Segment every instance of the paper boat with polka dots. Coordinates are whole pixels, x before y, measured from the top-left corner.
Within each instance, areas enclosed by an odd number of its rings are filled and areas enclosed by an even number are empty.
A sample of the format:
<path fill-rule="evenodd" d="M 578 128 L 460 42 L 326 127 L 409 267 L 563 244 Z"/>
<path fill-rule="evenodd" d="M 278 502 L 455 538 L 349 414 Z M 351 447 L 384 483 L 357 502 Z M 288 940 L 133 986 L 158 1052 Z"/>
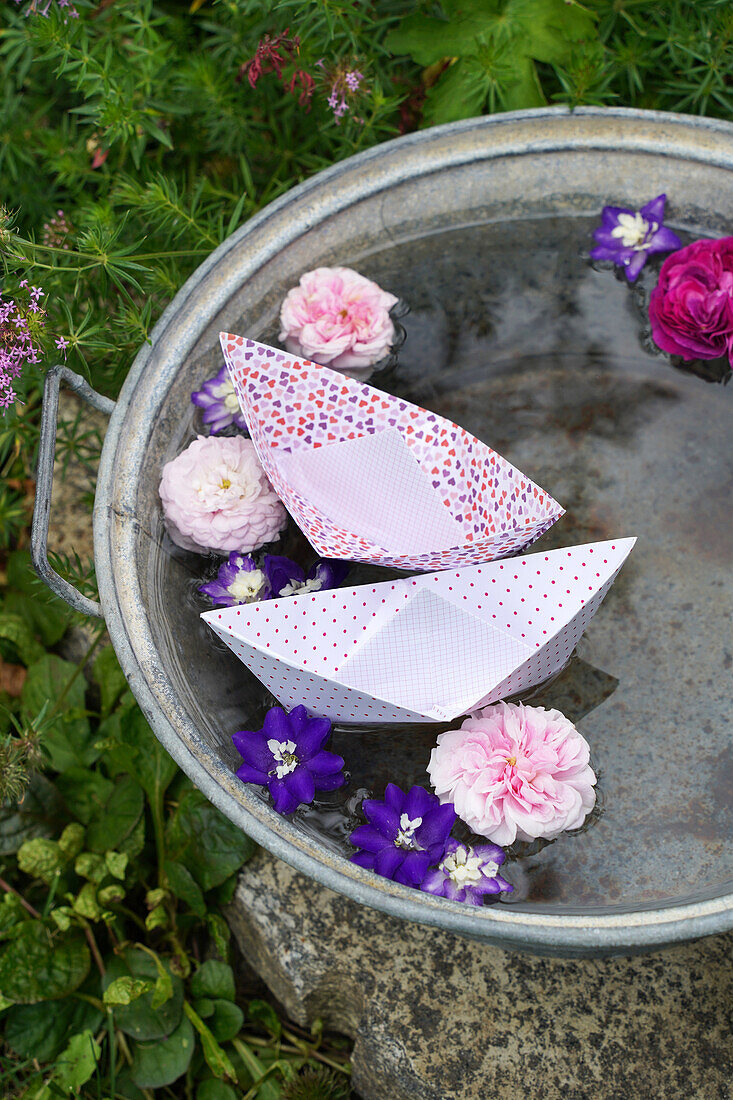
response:
<path fill-rule="evenodd" d="M 356 587 L 310 593 L 203 613 L 202 617 L 287 710 L 298 704 L 341 723 L 443 722 L 541 683 L 564 666 L 635 543 L 632 537 L 462 568 Z"/>
<path fill-rule="evenodd" d="M 555 500 L 497 453 L 463 429 L 436 414 L 333 371 L 240 336 L 222 333 L 220 339 L 232 382 L 259 458 L 277 493 L 314 548 L 322 556 L 423 571 L 480 563 L 526 549 L 564 513 Z"/>

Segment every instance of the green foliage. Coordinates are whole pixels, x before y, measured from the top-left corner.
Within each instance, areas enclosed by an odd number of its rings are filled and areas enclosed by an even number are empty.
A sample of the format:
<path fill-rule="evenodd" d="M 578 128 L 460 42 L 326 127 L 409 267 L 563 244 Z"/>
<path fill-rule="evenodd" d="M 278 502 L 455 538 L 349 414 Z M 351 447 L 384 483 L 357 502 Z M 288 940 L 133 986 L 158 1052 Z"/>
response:
<path fill-rule="evenodd" d="M 84 938 L 75 929 L 65 938 L 54 932 L 42 921 L 31 919 L 20 925 L 11 939 L 6 942 L 0 954 L 0 990 L 5 997 L 18 1004 L 32 1004 L 72 993 L 84 980 L 89 970 L 90 954 Z"/>
<path fill-rule="evenodd" d="M 220 813 L 212 805 L 198 790 L 191 788 L 183 793 L 175 812 L 167 826 L 166 837 L 169 850 L 174 857 L 184 862 L 202 890 L 206 891 L 220 885 L 233 874 L 254 851 L 254 844 Z"/>
<path fill-rule="evenodd" d="M 543 105 L 545 99 L 534 62 L 561 65 L 569 61 L 574 44 L 588 39 L 594 32 L 593 19 L 582 6 L 559 0 L 443 0 L 444 18 L 418 14 L 410 16 L 388 35 L 385 45 L 396 54 L 408 53 L 421 65 L 428 67 L 450 58 L 450 67 L 443 78 L 428 89 L 424 113 L 425 124 L 443 123 L 481 113 L 487 100 L 491 111 Z"/>
<path fill-rule="evenodd" d="M 376 0 L 369 4 L 222 2 L 190 5 L 173 0 L 120 0 L 102 4 L 81 1 L 77 19 L 66 18 L 54 2 L 47 17 L 28 16 L 12 2 L 1 6 L 0 53 L 6 78 L 0 111 L 0 205 L 13 212 L 0 230 L 11 290 L 14 280 L 32 271 L 46 292 L 48 356 L 56 354 L 51 337 L 62 334 L 69 342 L 68 363 L 105 392 L 115 395 L 136 352 L 148 337 L 154 320 L 196 265 L 257 209 L 314 171 L 396 133 L 403 64 L 389 57 L 382 45 L 386 32 L 401 19 L 404 6 L 394 0 Z M 264 36 L 287 31 L 298 38 L 281 81 L 267 67 L 255 89 L 238 75 Z M 366 74 L 361 92 L 345 118 L 337 120 L 328 103 L 330 73 L 354 64 Z M 18 496 L 0 497 L 0 545 L 14 536 L 23 523 Z M 298 71 L 306 71 L 317 83 L 309 103 L 302 103 L 286 87 Z M 81 454 L 89 444 L 69 428 L 62 435 Z M 27 377 L 25 399 L 37 399 L 40 374 Z M 32 475 L 32 456 L 28 454 L 25 470 Z"/>
<path fill-rule="evenodd" d="M 102 1021 L 103 1015 L 101 1009 L 83 1000 L 70 997 L 61 999 L 45 1001 L 30 1005 L 15 1005 L 5 1020 L 4 1041 L 19 1056 L 37 1058 L 40 1063 L 54 1062 L 69 1040 L 69 1036 L 79 1035 L 88 1029 L 95 1033 Z"/>
<path fill-rule="evenodd" d="M 584 104 L 612 104 L 732 117 L 733 99 L 729 77 L 733 60 L 733 8 L 724 0 L 673 0 L 665 5 L 646 0 L 501 0 L 443 0 L 434 14 L 412 13 L 387 35 L 385 46 L 396 55 L 408 55 L 424 69 L 425 102 L 422 121 L 427 126 L 483 113 L 533 107 L 554 102 L 576 106 Z"/>
<path fill-rule="evenodd" d="M 270 1006 L 254 1001 L 247 1015 L 236 1002 L 235 977 L 229 961 L 229 933 L 218 907 L 255 846 L 191 786 L 156 740 L 128 689 L 110 647 L 99 652 L 88 682 L 83 668 L 43 649 L 40 619 L 25 632 L 7 630 L 5 637 L 14 659 L 26 665 L 28 675 L 16 705 L 18 719 L 39 727 L 37 751 L 45 757 L 45 774 L 32 773 L 20 805 L 13 804 L 6 791 L 0 810 L 0 1032 L 18 1096 L 138 1097 L 171 1087 L 214 1100 L 247 1094 L 259 1100 L 279 1100 L 284 1083 L 319 1055 L 320 1036 L 309 1042 L 287 1032 Z"/>

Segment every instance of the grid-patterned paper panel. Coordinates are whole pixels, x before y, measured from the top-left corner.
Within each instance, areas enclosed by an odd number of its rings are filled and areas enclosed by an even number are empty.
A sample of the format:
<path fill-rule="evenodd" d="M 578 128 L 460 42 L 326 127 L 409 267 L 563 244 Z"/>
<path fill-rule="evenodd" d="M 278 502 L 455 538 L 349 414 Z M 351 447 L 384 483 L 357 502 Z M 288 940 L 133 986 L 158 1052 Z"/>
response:
<path fill-rule="evenodd" d="M 400 708 L 364 692 L 340 685 L 317 674 L 282 661 L 246 642 L 235 637 L 232 630 L 211 624 L 212 628 L 282 705 L 288 711 L 301 703 L 311 712 L 345 724 L 370 721 L 376 723 L 407 723 L 425 721 L 421 714 Z"/>
<path fill-rule="evenodd" d="M 290 485 L 328 518 L 337 517 L 341 526 L 355 531 L 392 554 L 417 554 L 456 547 L 464 541 L 462 527 L 453 517 L 397 430 L 393 428 L 315 449 L 299 449 L 279 460 L 280 469 Z"/>
<path fill-rule="evenodd" d="M 343 683 L 390 700 L 403 708 L 447 719 L 471 706 L 489 688 L 500 681 L 532 652 L 530 647 L 427 590 L 422 590 L 415 595 L 378 633 L 360 647 L 356 653 L 340 667 L 339 676 Z"/>

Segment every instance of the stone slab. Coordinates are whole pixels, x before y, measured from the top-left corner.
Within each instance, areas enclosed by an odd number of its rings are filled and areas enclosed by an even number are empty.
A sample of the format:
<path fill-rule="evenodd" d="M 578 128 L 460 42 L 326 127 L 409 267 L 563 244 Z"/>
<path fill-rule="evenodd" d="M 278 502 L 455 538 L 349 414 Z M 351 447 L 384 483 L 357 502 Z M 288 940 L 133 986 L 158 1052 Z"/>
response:
<path fill-rule="evenodd" d="M 733 1095 L 733 934 L 725 934 L 633 958 L 557 959 L 516 954 L 424 926 L 407 923 L 366 908 L 315 883 L 263 851 L 245 866 L 227 916 L 242 953 L 296 1022 L 307 1025 L 320 1016 L 327 1027 L 354 1037 L 353 1084 L 363 1100 L 521 1100 L 531 1096 L 543 1100 L 688 1100 L 726 1100 Z"/>

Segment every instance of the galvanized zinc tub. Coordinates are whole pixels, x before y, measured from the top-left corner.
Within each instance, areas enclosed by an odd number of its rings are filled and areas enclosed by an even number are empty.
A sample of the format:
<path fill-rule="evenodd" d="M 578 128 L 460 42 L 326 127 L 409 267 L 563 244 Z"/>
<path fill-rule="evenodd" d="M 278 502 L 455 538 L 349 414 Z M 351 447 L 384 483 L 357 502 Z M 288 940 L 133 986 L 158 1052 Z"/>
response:
<path fill-rule="evenodd" d="M 687 239 L 727 234 L 733 225 L 733 125 L 658 113 L 587 108 L 536 110 L 462 122 L 406 136 L 338 164 L 278 199 L 223 243 L 180 290 L 137 357 L 111 415 L 100 467 L 94 512 L 95 561 L 103 615 L 129 683 L 158 738 L 206 796 L 255 840 L 308 876 L 371 907 L 510 948 L 567 955 L 633 952 L 733 928 L 733 890 L 730 707 L 730 521 L 726 486 L 731 476 L 729 392 L 671 367 L 643 337 L 643 292 L 590 267 L 582 257 L 601 208 L 607 201 L 637 207 L 664 190 L 670 196 L 670 224 Z M 254 726 L 266 705 L 260 685 L 205 632 L 194 595 L 202 560 L 176 552 L 162 530 L 157 491 L 162 465 L 186 446 L 196 430 L 189 394 L 220 366 L 219 329 L 275 341 L 280 300 L 304 270 L 328 263 L 354 266 L 409 302 L 407 339 L 397 372 L 374 383 L 453 418 L 516 463 L 565 505 L 569 515 L 537 545 L 552 546 L 636 533 L 640 542 L 564 677 L 537 701 L 560 705 L 588 737 L 600 775 L 601 805 L 584 834 L 562 838 L 519 861 L 513 901 L 475 909 L 396 885 L 349 863 L 343 817 L 301 810 L 292 821 L 278 816 L 258 793 L 235 779 L 231 732 Z M 352 770 L 352 790 L 421 780 L 436 729 L 383 732 L 336 730 L 337 747 Z M 59 373 L 49 378 L 33 556 L 52 586 L 91 613 L 100 611 L 51 574 L 45 561 L 48 478 Z M 86 388 L 86 396 L 108 412 L 112 405 Z"/>

